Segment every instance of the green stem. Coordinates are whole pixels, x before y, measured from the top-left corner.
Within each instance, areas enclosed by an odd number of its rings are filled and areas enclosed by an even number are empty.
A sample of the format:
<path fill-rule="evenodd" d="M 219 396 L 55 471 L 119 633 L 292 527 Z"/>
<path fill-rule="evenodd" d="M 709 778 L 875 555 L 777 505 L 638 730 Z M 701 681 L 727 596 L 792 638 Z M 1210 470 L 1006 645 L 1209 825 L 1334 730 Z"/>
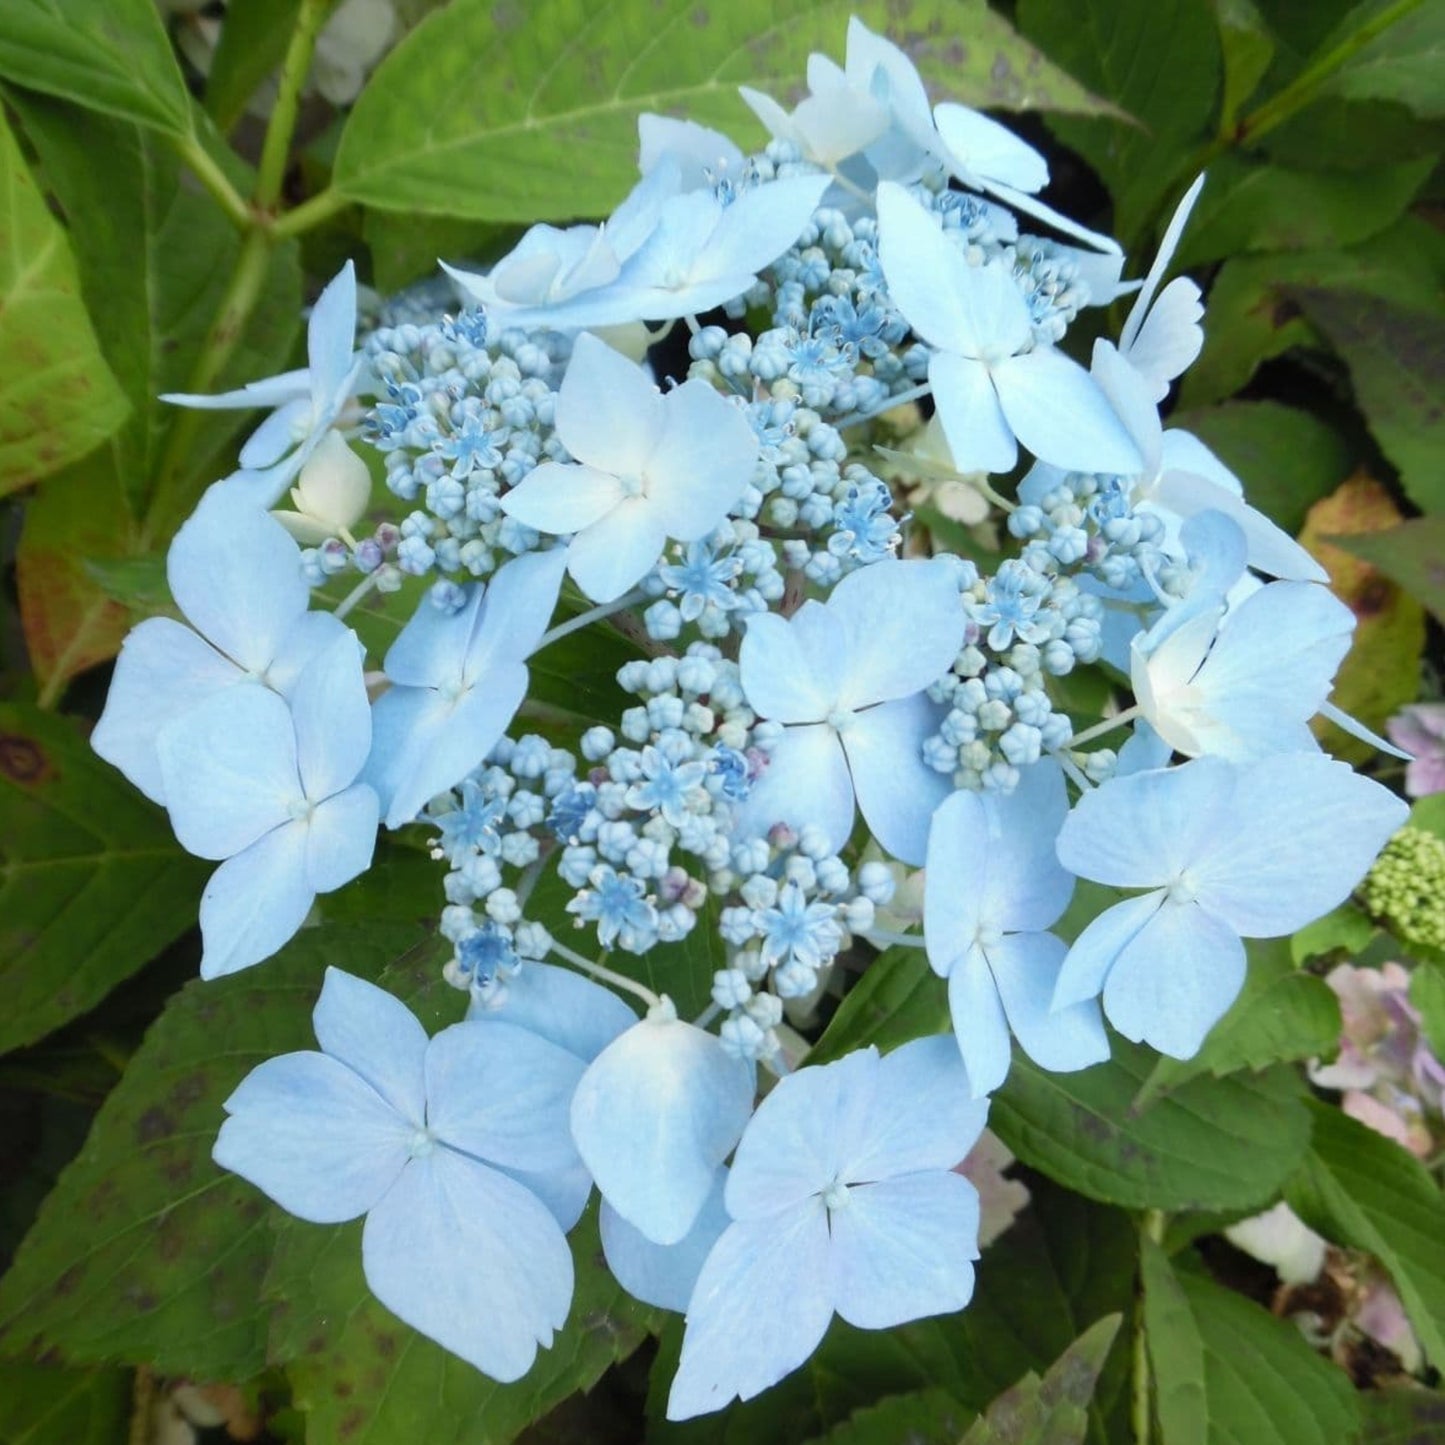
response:
<path fill-rule="evenodd" d="M 239 342 L 262 291 L 271 260 L 271 244 L 265 231 L 253 228 L 244 239 L 231 282 L 198 356 L 186 390 L 191 393 L 204 393 L 212 390 Z M 168 437 L 157 473 L 155 489 L 140 539 L 142 550 L 159 537 L 168 536 L 191 502 L 183 490 L 185 466 L 204 420 L 204 412 L 187 408 L 176 418 Z"/>
<path fill-rule="evenodd" d="M 302 87 L 309 72 L 318 35 L 335 0 L 302 0 L 281 70 L 277 97 L 264 138 L 254 199 L 258 209 L 273 211 L 280 197 L 295 128 Z"/>
<path fill-rule="evenodd" d="M 1136 1304 L 1133 1339 L 1132 1402 L 1131 1413 L 1135 1445 L 1150 1445 L 1152 1433 L 1151 1381 L 1143 1303 L 1141 1298 Z M 1145 1238 L 1162 1246 L 1167 1218 L 1161 1210 L 1147 1210 L 1140 1221 L 1141 1245 Z"/>
<path fill-rule="evenodd" d="M 193 132 L 172 138 L 177 153 L 235 226 L 244 233 L 257 225 L 257 215 Z"/>
<path fill-rule="evenodd" d="M 1423 0 L 1397 0 L 1310 66 L 1292 82 L 1247 116 L 1235 128 L 1233 140 L 1236 145 L 1257 139 L 1288 119 L 1313 100 L 1322 85 L 1362 49 L 1418 7 Z"/>
<path fill-rule="evenodd" d="M 1133 705 L 1073 736 L 1067 745 L 1071 751 L 1088 742 L 1136 719 L 1142 713 L 1139 705 Z"/>
<path fill-rule="evenodd" d="M 271 235 L 278 241 L 293 238 L 320 224 L 345 208 L 350 202 L 333 187 L 322 191 L 277 217 L 271 225 Z"/>

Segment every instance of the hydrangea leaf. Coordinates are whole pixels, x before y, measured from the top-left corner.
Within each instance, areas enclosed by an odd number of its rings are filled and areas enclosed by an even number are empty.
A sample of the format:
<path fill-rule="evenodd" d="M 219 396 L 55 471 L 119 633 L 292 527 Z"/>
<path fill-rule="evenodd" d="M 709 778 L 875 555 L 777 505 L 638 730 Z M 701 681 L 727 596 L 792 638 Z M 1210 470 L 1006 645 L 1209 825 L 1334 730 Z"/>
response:
<path fill-rule="evenodd" d="M 6 819 L 0 866 L 0 982 L 7 1004 L 0 1021 L 0 1053 L 34 1041 L 94 1005 L 193 924 L 206 867 L 180 850 L 163 815 L 95 755 L 68 719 L 18 704 L 0 705 L 0 811 Z"/>
<path fill-rule="evenodd" d="M 1368 1445 L 1420 1445 L 1445 1432 L 1445 1393 L 1424 1389 L 1413 1384 L 1365 1391 L 1359 1398 Z"/>
<path fill-rule="evenodd" d="M 229 134 L 244 113 L 245 107 L 263 81 L 280 66 L 299 8 L 300 0 L 247 0 L 229 7 L 212 56 L 204 93 L 205 109 L 222 133 Z"/>
<path fill-rule="evenodd" d="M 132 1372 L 122 1368 L 72 1369 L 5 1362 L 0 1364 L 0 1437 L 10 1445 L 50 1445 L 63 1441 L 67 1445 L 106 1445 L 127 1438 L 132 1412 Z"/>
<path fill-rule="evenodd" d="M 938 95 L 994 107 L 1059 108 L 1096 115 L 1112 109 L 1056 67 L 978 0 L 961 7 L 950 0 L 745 0 L 726 6 L 699 6 L 691 0 L 659 0 L 644 9 L 622 1 L 544 0 L 523 10 L 494 6 L 490 0 L 462 0 L 429 17 L 387 57 L 355 105 L 338 148 L 333 182 L 342 195 L 380 209 L 520 222 L 602 215 L 618 202 L 636 177 L 637 117 L 643 112 L 687 113 L 691 119 L 760 140 L 763 133 L 735 91 L 741 83 L 778 95 L 793 90 L 812 50 L 836 53 L 850 14 L 894 39 L 908 51 Z M 433 116 L 423 144 L 398 119 L 420 109 Z M 558 167 L 558 154 L 586 153 L 585 167 Z M 436 95 L 467 96 L 466 103 L 436 110 Z"/>
<path fill-rule="evenodd" d="M 1066 1186 L 1095 1199 L 1129 1208 L 1245 1210 L 1266 1205 L 1303 1156 L 1308 1145 L 1309 1125 L 1301 1084 L 1292 1070 L 1282 1066 L 1254 1075 L 1236 1073 L 1220 1079 L 1198 1077 L 1137 1112 L 1133 1104 L 1157 1062 L 1153 1051 L 1115 1038 L 1113 1060 L 1077 1074 L 1050 1075 L 1017 1053 L 1007 1083 L 995 1098 L 990 1126 L 1020 1159 Z"/>
<path fill-rule="evenodd" d="M 1286 288 L 1285 294 L 1340 353 L 1349 369 L 1359 405 L 1378 444 L 1399 471 L 1405 492 L 1425 512 L 1445 510 L 1445 475 L 1439 461 L 1445 453 L 1445 416 L 1437 402 L 1445 383 L 1445 316 L 1438 310 L 1399 306 L 1352 287 L 1333 289 L 1307 285 Z"/>
<path fill-rule="evenodd" d="M 657 1314 L 627 1296 L 603 1265 L 594 1207 L 572 1241 L 576 1262 L 576 1288 L 568 1323 L 521 1381 L 500 1385 L 401 1323 L 370 1295 L 362 1275 L 359 1223 L 326 1230 L 285 1218 L 278 1226 L 276 1251 L 263 1290 L 276 1307 L 268 1345 L 273 1361 L 285 1364 L 296 1405 L 306 1413 L 309 1436 L 319 1440 L 345 1440 L 350 1445 L 390 1445 L 395 1440 L 424 1438 L 435 1445 L 503 1445 L 573 1392 L 590 1388 L 610 1365 L 630 1354 L 657 1323 Z"/>
<path fill-rule="evenodd" d="M 1275 41 L 1253 0 L 1214 0 L 1215 19 L 1218 26 L 1224 75 L 1221 108 L 1221 124 L 1227 127 L 1232 125 L 1240 107 L 1254 93 L 1269 67 L 1275 52 Z"/>
<path fill-rule="evenodd" d="M 0 75 L 29 89 L 55 95 L 74 104 L 178 135 L 191 131 L 191 105 L 185 82 L 160 16 L 151 0 L 10 0 L 0 37 Z"/>
<path fill-rule="evenodd" d="M 1341 549 L 1370 563 L 1417 598 L 1439 621 L 1445 622 L 1445 555 L 1445 516 L 1430 516 L 1412 519 L 1381 532 L 1362 532 L 1334 539 Z"/>
<path fill-rule="evenodd" d="M 1275 1318 L 1262 1307 L 1192 1271 L 1176 1270 L 1159 1246 L 1146 1239 L 1143 1252 L 1145 1333 L 1155 1380 L 1155 1402 L 1164 1438 L 1182 1445 L 1221 1445 L 1246 1439 L 1253 1445 L 1333 1445 L 1357 1436 L 1360 1409 L 1349 1376 L 1314 1351 L 1292 1323 Z"/>
<path fill-rule="evenodd" d="M 96 1117 L 84 1149 L 63 1173 L 0 1285 L 0 1349 L 15 1356 L 44 1350 L 73 1365 L 121 1360 L 202 1379 L 245 1379 L 265 1368 L 267 1311 L 258 1291 L 271 1253 L 270 1208 L 257 1190 L 213 1164 L 209 1153 L 222 1117 L 222 1102 L 254 1065 L 280 1052 L 311 1046 L 309 1011 L 327 964 L 373 974 L 422 936 L 413 924 L 372 924 L 353 929 L 334 927 L 308 931 L 268 965 L 223 980 L 190 983 L 172 1000 Z"/>
<path fill-rule="evenodd" d="M 1088 1407 L 1101 1370 L 1119 1330 L 1121 1316 L 1112 1314 L 1097 1321 L 1058 1358 L 1041 1379 L 1031 1372 L 995 1401 L 962 1439 L 961 1445 L 1082 1445 L 1088 1428 Z"/>
<path fill-rule="evenodd" d="M 1208 179 L 1175 262 L 1184 271 L 1242 253 L 1326 249 L 1364 242 L 1392 224 L 1406 209 L 1433 167 L 1433 157 L 1425 157 L 1351 171 L 1301 170 L 1225 155 L 1210 164 Z"/>
<path fill-rule="evenodd" d="M 1352 55 L 1325 84 L 1325 89 L 1353 99 L 1377 99 L 1399 101 L 1421 117 L 1438 117 L 1445 113 L 1445 101 L 1438 81 L 1445 60 L 1445 13 L 1436 5 L 1423 5 L 1402 16 Z"/>
<path fill-rule="evenodd" d="M 859 1407 L 824 1436 L 816 1437 L 810 1445 L 893 1445 L 899 1441 L 951 1441 L 958 1438 L 973 1413 L 943 1389 L 931 1388 L 902 1394 L 889 1395 L 872 1404 Z"/>
<path fill-rule="evenodd" d="M 133 413 L 112 443 L 125 493 L 137 516 L 143 516 L 167 441 L 182 412 L 158 400 L 161 393 L 187 390 L 210 324 L 220 308 L 240 248 L 239 236 L 209 198 L 198 191 L 163 141 L 139 127 L 118 123 L 97 128 L 81 111 L 44 98 L 26 96 L 17 105 L 27 135 L 36 148 L 45 181 L 68 218 L 84 296 L 93 316 L 103 353 L 126 389 Z M 295 244 L 274 247 L 260 298 L 214 389 L 222 390 L 283 369 L 301 325 L 301 280 Z M 206 484 L 233 468 L 231 440 L 248 419 L 240 413 L 210 413 L 186 423 L 196 429 L 185 458 L 175 510 L 156 531 L 165 536 L 181 520 Z M 248 186 L 246 168 L 208 134 L 201 138 L 238 187 Z M 107 217 L 104 227 L 87 223 L 97 213 Z"/>
<path fill-rule="evenodd" d="M 1421 1014 L 1421 1026 L 1432 1051 L 1439 1057 L 1445 1057 L 1445 967 L 1437 963 L 1421 963 L 1412 972 L 1409 990 L 1410 1002 Z"/>
<path fill-rule="evenodd" d="M 1247 946 L 1250 970 L 1240 996 L 1210 1033 L 1198 1054 L 1187 1062 L 1160 1057 L 1135 1101 L 1140 1107 L 1204 1074 L 1221 1077 L 1246 1069 L 1259 1070 L 1275 1063 L 1327 1056 L 1337 1047 L 1340 1028 L 1339 1005 L 1325 981 L 1295 967 L 1289 939 L 1251 941 Z"/>
<path fill-rule="evenodd" d="M 1314 1229 L 1337 1244 L 1369 1251 L 1389 1270 L 1423 1350 L 1432 1364 L 1445 1360 L 1445 1200 L 1425 1167 L 1402 1147 L 1329 1105 L 1313 1101 L 1308 1107 L 1314 1125 L 1310 1148 L 1299 1170 L 1286 1183 L 1285 1194 L 1292 1208 Z"/>
<path fill-rule="evenodd" d="M 0 117 L 0 357 L 0 495 L 27 486 L 75 461 L 107 438 L 123 421 L 130 406 L 106 362 L 81 297 L 76 265 L 65 232 L 51 214 L 8 126 Z"/>
<path fill-rule="evenodd" d="M 1330 701 L 1368 727 L 1382 733 L 1386 720 L 1418 694 L 1420 657 L 1425 645 L 1425 621 L 1422 603 L 1371 563 L 1338 546 L 1338 538 L 1388 532 L 1404 519 L 1385 485 L 1359 472 L 1311 508 L 1299 540 L 1329 572 L 1331 589 L 1355 612 L 1356 626 L 1350 650 L 1337 673 Z M 1359 765 L 1376 755 L 1372 746 L 1321 720 L 1314 725 L 1323 745 L 1334 755 Z"/>
<path fill-rule="evenodd" d="M 873 960 L 846 996 L 822 1037 L 808 1054 L 808 1063 L 826 1063 L 871 1043 L 886 1051 L 913 1038 L 950 1030 L 949 1009 L 945 982 L 932 973 L 922 949 L 894 947 Z"/>
<path fill-rule="evenodd" d="M 1210 0 L 1022 0 L 1018 20 L 1025 34 L 1047 47 L 1049 55 L 1085 85 L 1108 96 L 1142 125 L 1116 119 L 1055 117 L 1049 122 L 1059 138 L 1082 154 L 1103 179 L 1114 197 L 1117 230 L 1126 237 L 1139 225 L 1173 179 L 1182 153 L 1211 132 L 1222 67 L 1220 41 Z M 1148 66 L 1137 63 L 1142 54 L 1151 57 Z"/>

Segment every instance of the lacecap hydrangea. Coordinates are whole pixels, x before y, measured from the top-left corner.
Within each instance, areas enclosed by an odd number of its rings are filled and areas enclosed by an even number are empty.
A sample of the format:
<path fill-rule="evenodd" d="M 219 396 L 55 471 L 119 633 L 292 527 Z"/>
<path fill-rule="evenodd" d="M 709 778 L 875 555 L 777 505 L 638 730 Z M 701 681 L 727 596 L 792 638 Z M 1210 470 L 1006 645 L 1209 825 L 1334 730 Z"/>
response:
<path fill-rule="evenodd" d="M 853 20 L 843 65 L 816 56 L 799 106 L 743 91 L 773 139 L 754 155 L 691 121 L 643 116 L 638 184 L 603 225 L 537 226 L 485 273 L 452 269 L 453 298 L 429 313 L 426 291 L 390 303 L 363 336 L 349 263 L 315 303 L 306 368 L 188 404 L 271 409 L 172 543 L 167 568 L 179 615 L 142 622 L 123 647 L 93 746 L 169 813 L 182 844 L 219 864 L 199 904 L 206 978 L 261 964 L 371 861 L 378 825 L 426 839 L 435 862 L 445 978 L 465 995 L 465 1018 L 430 1037 L 405 1005 L 374 983 L 331 970 L 313 1016 L 318 1047 L 261 1064 L 229 1099 L 214 1156 L 303 1220 L 362 1218 L 365 1278 L 395 1314 L 498 1381 L 519 1379 L 570 1316 L 574 1268 L 567 1239 L 597 1188 L 606 1261 L 626 1290 L 687 1319 L 668 1415 L 683 1419 L 759 1393 L 807 1359 L 835 1314 L 871 1330 L 967 1306 L 977 1257 L 978 1197 L 957 1167 L 978 1137 L 1016 1046 L 1044 1070 L 1081 1070 L 1109 1057 L 1111 1031 L 1187 1059 L 1241 991 L 1248 939 L 1288 934 L 1344 900 L 1406 815 L 1395 795 L 1321 753 L 1309 726 L 1328 701 L 1354 622 L 1312 558 L 1245 500 L 1242 484 L 1196 437 L 1162 424 L 1158 407 L 1202 345 L 1200 290 L 1166 272 L 1200 184 L 1186 194 L 1142 282 L 1114 243 L 1050 208 L 1044 158 L 993 119 L 929 96 L 904 53 Z M 862 966 L 886 970 L 899 948 L 925 949 L 954 1032 L 810 1063 L 821 1020 Z M 564 637 L 590 627 L 626 653 L 615 717 L 535 698 L 535 675 Z M 970 495 L 1004 541 L 991 571 L 945 551 L 901 510 L 896 489 L 924 480 Z M 711 935 L 711 1002 L 687 1018 L 671 995 L 681 941 Z M 1083 364 L 1066 345 L 1078 313 L 1136 291 L 1127 322 Z M 1060 680 L 1094 666 L 1132 698 L 1099 720 L 1071 715 Z M 1124 891 L 1069 937 L 1057 931 L 1080 878 Z M 370 654 L 348 622 L 358 608 L 395 619 L 387 648 Z M 923 906 L 880 920 L 903 881 Z"/>

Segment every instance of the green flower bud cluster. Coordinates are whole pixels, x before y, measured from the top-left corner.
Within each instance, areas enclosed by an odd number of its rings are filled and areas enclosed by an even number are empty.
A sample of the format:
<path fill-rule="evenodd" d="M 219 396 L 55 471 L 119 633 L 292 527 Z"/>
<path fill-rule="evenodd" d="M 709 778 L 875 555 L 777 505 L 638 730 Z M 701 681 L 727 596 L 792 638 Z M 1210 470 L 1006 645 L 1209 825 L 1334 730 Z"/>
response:
<path fill-rule="evenodd" d="M 1359 892 L 1367 912 L 1385 923 L 1404 944 L 1445 950 L 1445 840 L 1426 830 L 1407 826 L 1392 836 L 1362 884 Z"/>

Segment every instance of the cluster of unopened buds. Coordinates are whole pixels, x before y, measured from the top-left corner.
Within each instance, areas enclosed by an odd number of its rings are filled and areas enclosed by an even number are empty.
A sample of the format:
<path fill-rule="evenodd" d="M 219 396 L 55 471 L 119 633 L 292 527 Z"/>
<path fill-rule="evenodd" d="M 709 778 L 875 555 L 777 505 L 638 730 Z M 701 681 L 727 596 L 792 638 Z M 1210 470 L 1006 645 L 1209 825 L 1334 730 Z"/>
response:
<path fill-rule="evenodd" d="M 1120 248 L 1044 205 L 1045 161 L 999 123 L 955 103 L 933 107 L 905 54 L 854 20 L 844 68 L 817 56 L 796 110 L 743 92 L 774 138 L 758 155 L 690 122 L 643 116 L 638 184 L 604 226 L 535 227 L 485 275 L 453 271 L 463 307 L 422 325 L 396 312 L 358 343 L 352 268 L 329 284 L 310 316 L 308 368 L 183 405 L 273 408 L 170 548 L 175 617 L 146 620 L 127 639 L 93 746 L 168 811 L 182 844 L 219 864 L 199 905 L 206 978 L 259 964 L 297 932 L 317 901 L 369 867 L 378 826 L 431 830 L 449 980 L 469 993 L 467 1018 L 430 1038 L 401 1000 L 332 969 L 313 1014 L 319 1048 L 261 1064 L 230 1098 L 214 1156 L 303 1220 L 365 1219 L 364 1267 L 372 1291 L 401 1318 L 499 1381 L 520 1378 L 568 1318 L 574 1273 L 567 1238 L 597 1186 L 605 1257 L 627 1290 L 688 1320 L 668 1414 L 682 1419 L 758 1393 L 807 1359 L 835 1314 L 869 1329 L 963 1308 L 972 1291 L 979 1204 L 959 1165 L 976 1141 L 1016 1045 L 1045 1070 L 1079 1070 L 1109 1057 L 1108 1030 L 1187 1059 L 1241 991 L 1248 939 L 1289 934 L 1341 902 L 1406 815 L 1396 796 L 1320 752 L 1308 725 L 1327 703 L 1354 621 L 1310 556 L 1244 500 L 1240 483 L 1194 436 L 1162 427 L 1158 406 L 1201 345 L 1199 289 L 1164 274 L 1199 187 L 1186 196 L 1143 283 L 1125 283 Z M 924 948 L 951 1010 L 954 1032 L 809 1065 L 805 1034 L 850 960 Z M 637 652 L 617 680 L 633 701 L 613 721 L 528 731 L 529 660 L 587 626 L 619 628 Z M 946 553 L 903 556 L 907 520 L 884 478 L 902 455 L 910 477 L 962 489 L 1004 519 L 1010 550 L 991 575 Z M 666 949 L 700 929 L 716 932 L 711 1004 L 687 1020 L 668 995 Z M 1112 668 L 1133 702 L 1085 726 L 1066 713 L 1056 680 L 1095 664 Z M 1118 343 L 1097 341 L 1087 370 L 1059 347 L 1076 314 L 1138 290 Z M 382 658 L 370 658 L 345 618 L 360 604 L 414 609 Z M 1054 930 L 1081 878 L 1124 891 L 1067 944 Z M 920 926 L 883 927 L 898 879 L 922 867 Z M 377 526 L 368 469 L 355 448 L 373 451 L 395 509 Z"/>

